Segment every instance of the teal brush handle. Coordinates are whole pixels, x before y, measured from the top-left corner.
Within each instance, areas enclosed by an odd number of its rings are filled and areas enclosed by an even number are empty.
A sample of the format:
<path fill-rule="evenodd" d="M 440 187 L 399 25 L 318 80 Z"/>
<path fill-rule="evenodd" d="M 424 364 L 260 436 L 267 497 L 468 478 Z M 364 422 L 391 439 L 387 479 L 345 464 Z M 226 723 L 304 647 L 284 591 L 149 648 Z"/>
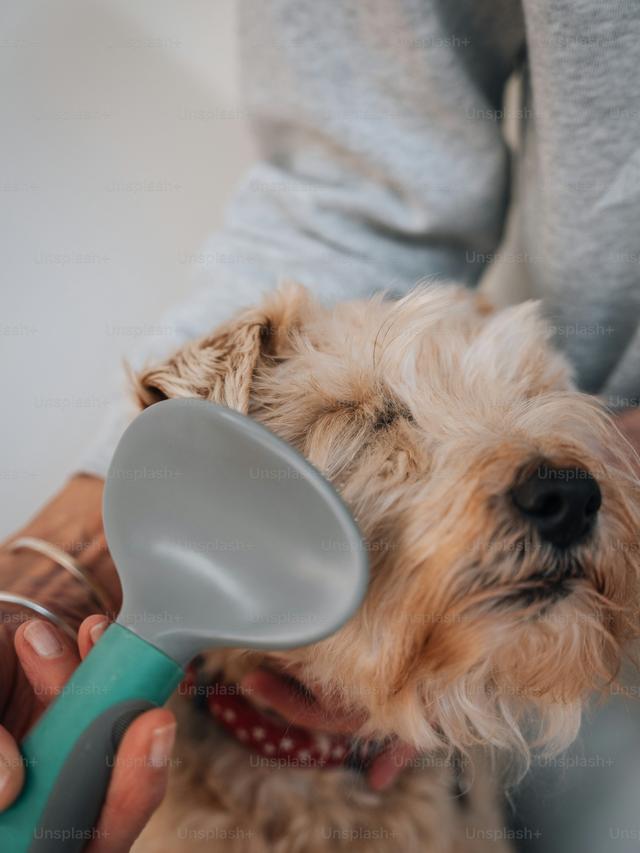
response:
<path fill-rule="evenodd" d="M 184 675 L 178 664 L 155 647 L 120 625 L 114 623 L 106 632 L 76 671 L 63 692 L 22 743 L 26 775 L 24 789 L 16 803 L 0 817 L 0 850 L 12 853 L 76 853 L 86 845 L 100 813 L 110 778 L 114 757 L 121 739 L 130 723 L 143 711 L 164 704 Z"/>

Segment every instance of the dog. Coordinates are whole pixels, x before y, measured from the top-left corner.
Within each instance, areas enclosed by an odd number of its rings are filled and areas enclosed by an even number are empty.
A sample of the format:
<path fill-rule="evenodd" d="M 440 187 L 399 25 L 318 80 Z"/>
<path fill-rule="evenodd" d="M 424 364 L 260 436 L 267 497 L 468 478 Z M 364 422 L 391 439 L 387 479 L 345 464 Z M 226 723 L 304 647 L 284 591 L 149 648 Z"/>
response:
<path fill-rule="evenodd" d="M 308 647 L 275 654 L 220 649 L 203 656 L 191 683 L 174 700 L 180 730 L 167 798 L 133 849 L 137 853 L 366 851 L 370 853 L 505 853 L 512 848 L 503 804 L 504 780 L 525 771 L 532 752 L 562 750 L 575 738 L 586 702 L 615 679 L 627 646 L 637 634 L 638 568 L 634 545 L 640 518 L 637 485 L 629 462 L 632 452 L 597 399 L 577 392 L 567 360 L 553 347 L 538 304 L 530 302 L 495 311 L 482 296 L 455 285 L 423 286 L 398 301 L 382 297 L 323 307 L 302 287 L 291 283 L 136 378 L 136 394 L 142 407 L 168 397 L 203 397 L 250 415 L 295 447 L 333 483 L 357 520 L 370 557 L 371 578 L 363 606 L 336 634 Z M 222 701 L 224 691 L 232 695 L 245 674 L 260 668 L 275 673 L 320 708 L 345 708 L 360 722 L 347 744 L 321 732 L 306 732 L 254 705 L 249 694 Z M 371 791 L 363 773 L 367 753 L 401 741 L 420 751 L 387 791 Z M 286 762 L 290 738 L 275 744 L 263 734 L 270 725 L 312 739 L 315 759 L 300 767 Z M 265 724 L 233 731 L 243 713 Z M 330 763 L 341 746 L 358 759 Z"/>

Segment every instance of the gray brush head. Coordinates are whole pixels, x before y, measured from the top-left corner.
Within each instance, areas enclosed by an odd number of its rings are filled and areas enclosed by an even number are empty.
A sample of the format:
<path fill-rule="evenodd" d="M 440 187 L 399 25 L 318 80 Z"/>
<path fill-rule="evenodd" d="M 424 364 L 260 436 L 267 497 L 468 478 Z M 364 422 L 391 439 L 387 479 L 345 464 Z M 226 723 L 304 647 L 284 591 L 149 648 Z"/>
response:
<path fill-rule="evenodd" d="M 118 621 L 183 664 L 204 648 L 219 646 L 264 649 L 283 649 L 308 644 L 334 633 L 361 603 L 368 577 L 367 557 L 356 523 L 331 485 L 297 452 L 264 427 L 237 412 L 201 399 L 174 399 L 155 404 L 141 413 L 122 436 L 110 466 L 104 493 L 104 519 L 107 541 L 122 583 L 124 602 Z"/>

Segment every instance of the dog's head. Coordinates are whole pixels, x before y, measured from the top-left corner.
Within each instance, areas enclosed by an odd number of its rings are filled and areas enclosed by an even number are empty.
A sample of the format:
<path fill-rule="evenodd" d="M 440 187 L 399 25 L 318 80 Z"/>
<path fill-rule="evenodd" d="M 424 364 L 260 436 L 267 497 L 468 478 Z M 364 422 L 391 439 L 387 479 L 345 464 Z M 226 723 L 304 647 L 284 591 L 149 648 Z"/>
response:
<path fill-rule="evenodd" d="M 494 313 L 479 297 L 455 286 L 420 289 L 399 302 L 378 298 L 328 309 L 318 305 L 302 287 L 288 286 L 139 378 L 138 393 L 143 406 L 165 397 L 200 396 L 247 412 L 300 450 L 336 486 L 352 510 L 366 540 L 372 571 L 369 590 L 361 610 L 336 635 L 312 646 L 272 657 L 315 691 L 365 714 L 364 735 L 401 737 L 424 749 L 446 744 L 464 749 L 478 742 L 523 749 L 527 740 L 562 746 L 575 735 L 586 695 L 615 678 L 624 644 L 635 632 L 638 574 L 635 543 L 640 517 L 634 478 L 628 473 L 630 452 L 600 404 L 574 389 L 566 361 L 550 347 L 536 304 L 528 303 Z"/>

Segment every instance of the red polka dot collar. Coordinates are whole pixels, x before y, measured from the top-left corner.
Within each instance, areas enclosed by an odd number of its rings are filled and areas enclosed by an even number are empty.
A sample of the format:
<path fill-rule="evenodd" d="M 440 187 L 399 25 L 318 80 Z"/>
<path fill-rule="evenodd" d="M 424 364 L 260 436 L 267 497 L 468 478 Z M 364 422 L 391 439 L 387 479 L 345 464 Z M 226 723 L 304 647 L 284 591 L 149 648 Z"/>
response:
<path fill-rule="evenodd" d="M 347 766 L 356 769 L 366 769 L 377 753 L 376 745 L 357 743 L 346 735 L 326 733 L 295 725 L 260 708 L 242 693 L 239 685 L 227 683 L 220 679 L 216 678 L 202 689 L 195 695 L 206 696 L 206 705 L 217 723 L 234 739 L 260 758 L 262 766 L 309 769 L 314 768 L 330 769 Z M 193 686 L 195 682 L 195 676 L 191 673 L 187 680 Z"/>

